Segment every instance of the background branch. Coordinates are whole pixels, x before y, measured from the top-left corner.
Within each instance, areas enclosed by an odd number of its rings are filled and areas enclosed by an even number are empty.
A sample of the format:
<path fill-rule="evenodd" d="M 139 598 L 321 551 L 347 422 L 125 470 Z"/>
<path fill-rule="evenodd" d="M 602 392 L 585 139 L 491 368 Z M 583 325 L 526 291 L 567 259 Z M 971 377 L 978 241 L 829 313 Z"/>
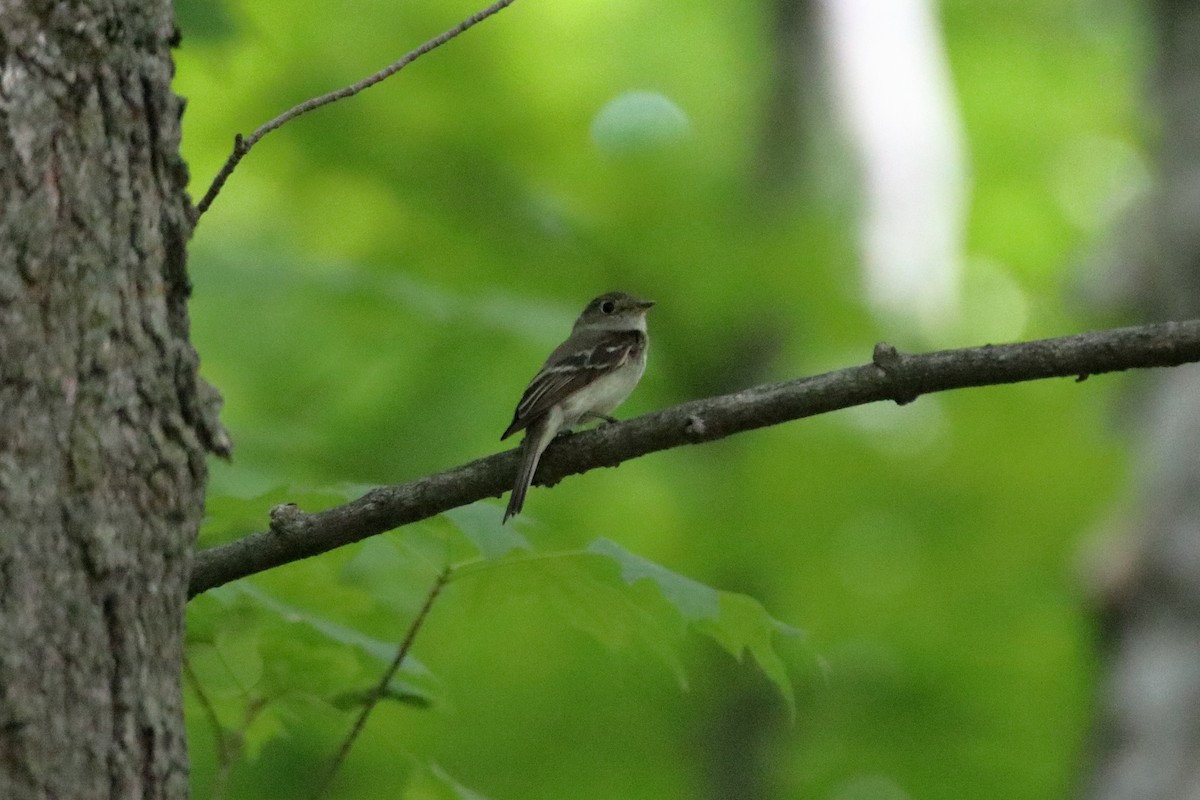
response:
<path fill-rule="evenodd" d="M 732 434 L 877 401 L 911 402 L 922 394 L 960 388 L 1004 384 L 1055 377 L 1077 377 L 1136 368 L 1165 367 L 1200 361 L 1200 319 L 1124 328 L 1028 342 L 906 355 L 887 345 L 876 345 L 872 363 L 802 379 L 751 388 L 732 394 L 685 403 L 624 422 L 576 434 L 552 444 L 542 458 L 535 484 L 552 485 L 564 477 L 619 463 L 655 451 L 724 438 Z M 515 449 L 403 484 L 374 489 L 353 502 L 310 515 L 289 504 L 272 510 L 270 529 L 197 553 L 190 585 L 191 596 L 236 579 L 317 554 L 507 491 L 518 466 Z"/>
<path fill-rule="evenodd" d="M 355 83 L 301 103 L 259 127 L 248 138 L 236 133 L 232 152 L 218 173 L 204 196 L 196 207 L 195 216 L 196 220 L 209 208 L 238 164 L 254 145 L 269 133 L 290 121 L 310 111 L 356 94 L 393 75 L 420 57 L 454 38 L 480 22 L 512 4 L 516 0 L 498 0 L 493 4 L 464 20 L 453 28 L 426 42 L 383 69 Z"/>
<path fill-rule="evenodd" d="M 312 797 L 317 800 L 325 794 L 348 755 L 351 748 L 365 726 L 368 718 L 380 700 L 387 695 L 389 685 L 410 651 L 417 634 L 430 612 L 435 601 L 450 578 L 450 570 L 448 566 L 440 572 L 430 589 L 422 605 L 410 625 L 402 641 L 392 662 L 384 672 L 375 688 L 369 693 L 355 722 L 343 741 L 328 770 Z"/>

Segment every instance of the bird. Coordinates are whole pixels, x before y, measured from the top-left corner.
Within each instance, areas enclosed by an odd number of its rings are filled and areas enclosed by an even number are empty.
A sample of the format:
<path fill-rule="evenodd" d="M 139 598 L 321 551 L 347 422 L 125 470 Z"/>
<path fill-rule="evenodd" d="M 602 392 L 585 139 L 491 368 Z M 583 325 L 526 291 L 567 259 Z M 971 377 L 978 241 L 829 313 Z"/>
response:
<path fill-rule="evenodd" d="M 599 295 L 589 302 L 575 322 L 570 336 L 552 352 L 525 390 L 515 409 L 512 421 L 501 437 L 501 441 L 522 430 L 526 431 L 521 450 L 520 464 L 502 524 L 521 511 L 542 454 L 554 437 L 589 419 L 616 422 L 609 414 L 630 395 L 644 373 L 649 342 L 645 314 L 656 303 L 619 291 Z"/>

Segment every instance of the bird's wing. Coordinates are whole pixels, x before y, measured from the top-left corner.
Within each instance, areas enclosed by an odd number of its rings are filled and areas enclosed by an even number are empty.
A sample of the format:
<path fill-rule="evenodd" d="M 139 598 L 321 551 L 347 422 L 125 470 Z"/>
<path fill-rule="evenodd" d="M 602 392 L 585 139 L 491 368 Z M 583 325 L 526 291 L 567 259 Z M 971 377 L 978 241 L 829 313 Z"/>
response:
<path fill-rule="evenodd" d="M 512 422 L 501 438 L 501 440 L 524 428 L 533 420 L 572 394 L 637 357 L 645 347 L 646 337 L 644 332 L 637 330 L 602 330 L 588 333 L 560 345 L 550 356 L 539 372 L 530 383 L 517 406 Z"/>

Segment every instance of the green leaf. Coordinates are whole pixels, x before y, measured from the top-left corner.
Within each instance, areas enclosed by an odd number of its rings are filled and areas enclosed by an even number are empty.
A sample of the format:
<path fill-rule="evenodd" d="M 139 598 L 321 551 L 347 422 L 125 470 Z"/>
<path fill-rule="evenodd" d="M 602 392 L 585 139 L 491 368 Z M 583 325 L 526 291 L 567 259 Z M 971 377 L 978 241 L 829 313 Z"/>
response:
<path fill-rule="evenodd" d="M 299 623 L 284 623 L 271 626 L 264 631 L 262 649 L 264 661 L 264 678 L 262 690 L 267 699 L 286 699 L 293 694 L 307 694 L 330 702 L 350 686 L 368 685 L 373 676 L 358 651 L 325 638 L 316 630 Z"/>
<path fill-rule="evenodd" d="M 683 633 L 689 629 L 712 638 L 739 660 L 748 651 L 779 691 L 794 718 L 795 712 L 794 691 L 782 661 L 773 645 L 773 635 L 799 636 L 802 632 L 772 617 L 759 602 L 745 595 L 720 591 L 635 554 L 605 538 L 594 541 L 586 550 L 553 554 L 513 552 L 497 560 L 465 566 L 453 575 L 455 580 L 481 572 L 522 570 L 521 589 L 564 617 L 570 624 L 611 649 L 637 647 L 650 651 L 668 665 L 684 688 L 688 683 L 675 649 Z M 636 590 L 643 586 L 652 587 L 660 601 L 656 602 Z M 609 577 L 611 567 L 615 564 L 620 581 L 615 585 Z"/>
<path fill-rule="evenodd" d="M 686 688 L 687 678 L 676 652 L 675 644 L 679 637 L 671 621 L 655 615 L 640 605 L 634 596 L 622 587 L 611 585 L 586 568 L 588 562 L 577 560 L 545 561 L 537 571 L 542 579 L 537 585 L 531 583 L 530 587 L 541 591 L 546 601 L 572 625 L 611 649 L 639 648 L 648 651 L 660 659 L 675 675 L 681 687 Z"/>
<path fill-rule="evenodd" d="M 372 599 L 410 617 L 418 612 L 438 574 L 445 568 L 449 555 L 445 539 L 422 526 L 415 526 L 401 533 L 369 538 L 357 546 L 357 551 L 341 570 L 340 579 L 367 592 Z"/>
<path fill-rule="evenodd" d="M 718 619 L 699 621 L 694 629 L 709 636 L 740 661 L 748 651 L 780 693 L 787 705 L 790 718 L 795 719 L 796 710 L 793 686 L 782 661 L 774 648 L 773 638 L 776 633 L 797 638 L 803 636 L 802 631 L 773 618 L 757 600 L 745 595 L 729 592 L 720 592 L 721 613 Z"/>
<path fill-rule="evenodd" d="M 713 588 L 672 571 L 654 562 L 632 553 L 608 538 L 599 538 L 587 548 L 589 552 L 608 557 L 617 562 L 620 567 L 621 578 L 630 586 L 641 580 L 651 580 L 658 588 L 662 595 L 679 613 L 689 623 L 705 619 L 717 619 L 720 614 L 720 603 L 719 592 Z"/>
<path fill-rule="evenodd" d="M 514 551 L 499 560 L 472 563 L 455 572 L 451 578 L 456 581 L 472 575 L 472 580 L 520 580 L 517 590 L 534 602 L 557 613 L 569 624 L 611 650 L 636 649 L 647 651 L 662 661 L 675 675 L 681 686 L 687 688 L 687 679 L 674 647 L 684 630 L 675 621 L 643 606 L 636 594 L 616 577 L 611 559 L 584 551 L 541 553 Z"/>
<path fill-rule="evenodd" d="M 369 680 L 372 676 L 378 679 L 378 665 L 390 665 L 395 656 L 399 643 L 380 640 L 349 627 L 280 601 L 244 580 L 233 584 L 243 594 L 262 607 L 280 616 L 286 622 L 301 625 L 332 643 L 339 645 L 339 649 L 352 648 L 370 657 L 376 668 L 361 675 Z M 314 648 L 302 649 L 304 642 L 290 639 L 286 629 L 280 632 L 274 655 L 288 655 L 294 659 L 307 652 L 309 660 L 325 663 L 305 670 L 311 680 L 324 682 L 332 695 L 344 693 L 347 681 L 347 668 L 345 664 L 333 664 L 334 655 L 316 653 Z M 396 692 L 421 698 L 426 706 L 434 704 L 441 693 L 440 681 L 418 660 L 409 653 L 401 664 L 395 684 Z M 321 687 L 309 686 L 309 690 L 321 696 Z M 300 653 L 291 649 L 293 645 L 301 648 Z M 352 669 L 351 674 L 360 672 Z"/>
<path fill-rule="evenodd" d="M 186 605 L 186 641 L 189 645 L 197 642 L 213 643 L 218 632 L 234 622 L 233 615 L 229 611 L 229 593 L 221 591 L 226 587 L 219 587 L 194 598 Z"/>
<path fill-rule="evenodd" d="M 502 518 L 495 505 L 488 503 L 474 503 L 469 505 L 447 511 L 443 516 L 449 519 L 459 531 L 471 541 L 485 559 L 492 560 L 501 558 L 515 550 L 531 551 L 532 547 L 528 540 L 511 526 L 506 526 L 501 523 Z"/>
<path fill-rule="evenodd" d="M 258 604 L 267 609 L 274 612 L 288 622 L 305 624 L 327 637 L 341 644 L 357 647 L 385 663 L 389 661 L 394 650 L 390 643 L 376 639 L 351 628 L 331 621 L 307 611 L 279 600 L 247 582 L 243 581 L 236 584 L 238 590 Z"/>
<path fill-rule="evenodd" d="M 186 642 L 188 662 L 202 689 L 212 697 L 247 697 L 262 677 L 263 665 L 259 650 L 263 625 L 261 617 L 253 609 L 238 606 L 229 592 L 213 592 L 198 598 L 187 607 L 187 625 Z"/>
<path fill-rule="evenodd" d="M 465 786 L 453 778 L 438 764 L 430 763 L 427 767 L 417 770 L 406 788 L 403 796 L 404 800 L 489 800 L 486 796 Z"/>
<path fill-rule="evenodd" d="M 432 704 L 428 696 L 421 693 L 414 692 L 410 686 L 403 682 L 394 679 L 388 683 L 383 692 L 381 698 L 417 708 L 424 709 L 430 708 Z M 344 710 L 360 707 L 369 701 L 375 691 L 375 685 L 362 691 L 344 692 L 333 697 L 331 701 L 335 707 Z"/>
<path fill-rule="evenodd" d="M 242 751 L 246 758 L 253 761 L 257 759 L 266 745 L 283 735 L 285 728 L 285 724 L 279 713 L 280 708 L 271 706 L 263 706 L 254 713 L 248 724 L 240 731 Z"/>
<path fill-rule="evenodd" d="M 202 689 L 210 696 L 216 698 L 243 698 L 255 687 L 262 676 L 263 664 L 258 652 L 258 640 L 243 639 L 231 636 L 221 636 L 219 643 L 195 643 L 188 646 L 187 651 L 188 662 Z"/>
<path fill-rule="evenodd" d="M 628 551 L 613 541 L 601 537 L 590 545 L 587 551 L 610 558 L 619 565 L 621 578 L 631 587 L 641 581 L 651 581 L 667 602 L 691 629 L 712 638 L 740 661 L 747 650 L 783 696 L 793 719 L 795 715 L 794 691 L 782 661 L 773 646 L 773 634 L 778 633 L 793 636 L 801 635 L 800 631 L 772 617 L 758 601 L 744 595 L 717 590 Z"/>

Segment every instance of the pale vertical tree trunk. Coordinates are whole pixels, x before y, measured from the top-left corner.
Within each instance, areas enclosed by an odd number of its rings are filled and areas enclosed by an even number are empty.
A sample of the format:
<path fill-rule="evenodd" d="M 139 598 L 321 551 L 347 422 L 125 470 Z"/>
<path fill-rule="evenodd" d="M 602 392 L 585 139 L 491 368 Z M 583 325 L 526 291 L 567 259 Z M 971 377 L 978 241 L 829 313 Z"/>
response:
<path fill-rule="evenodd" d="M 1081 795 L 1092 800 L 1194 800 L 1200 796 L 1200 370 L 1184 367 L 1153 376 L 1137 432 L 1140 440 L 1139 504 L 1129 557 L 1113 561 L 1119 568 L 1106 570 L 1105 648 L 1100 685 L 1100 711 L 1095 729 L 1090 768 Z M 1158 184 L 1146 222 L 1145 242 L 1124 249 L 1142 251 L 1138 283 L 1150 317 L 1180 319 L 1200 317 L 1200 3 L 1158 0 L 1153 5 L 1157 36 L 1158 58 L 1155 90 L 1162 120 Z"/>
<path fill-rule="evenodd" d="M 194 536 L 202 512 L 206 451 L 222 449 L 223 436 L 215 422 L 216 396 L 197 379 L 197 356 L 188 342 L 186 246 L 192 227 L 178 142 L 182 102 L 171 93 L 172 6 L 169 0 L 4 0 L 0 2 L 0 798 L 181 798 L 187 795 L 187 764 L 179 682 L 184 603 Z"/>
<path fill-rule="evenodd" d="M 772 17 L 770 73 L 761 134 L 757 152 L 756 181 L 760 189 L 768 194 L 792 192 L 803 179 L 811 178 L 813 159 L 820 158 L 816 139 L 827 136 L 828 99 L 824 96 L 827 73 L 820 53 L 816 11 L 813 0 L 771 0 L 769 5 Z"/>

